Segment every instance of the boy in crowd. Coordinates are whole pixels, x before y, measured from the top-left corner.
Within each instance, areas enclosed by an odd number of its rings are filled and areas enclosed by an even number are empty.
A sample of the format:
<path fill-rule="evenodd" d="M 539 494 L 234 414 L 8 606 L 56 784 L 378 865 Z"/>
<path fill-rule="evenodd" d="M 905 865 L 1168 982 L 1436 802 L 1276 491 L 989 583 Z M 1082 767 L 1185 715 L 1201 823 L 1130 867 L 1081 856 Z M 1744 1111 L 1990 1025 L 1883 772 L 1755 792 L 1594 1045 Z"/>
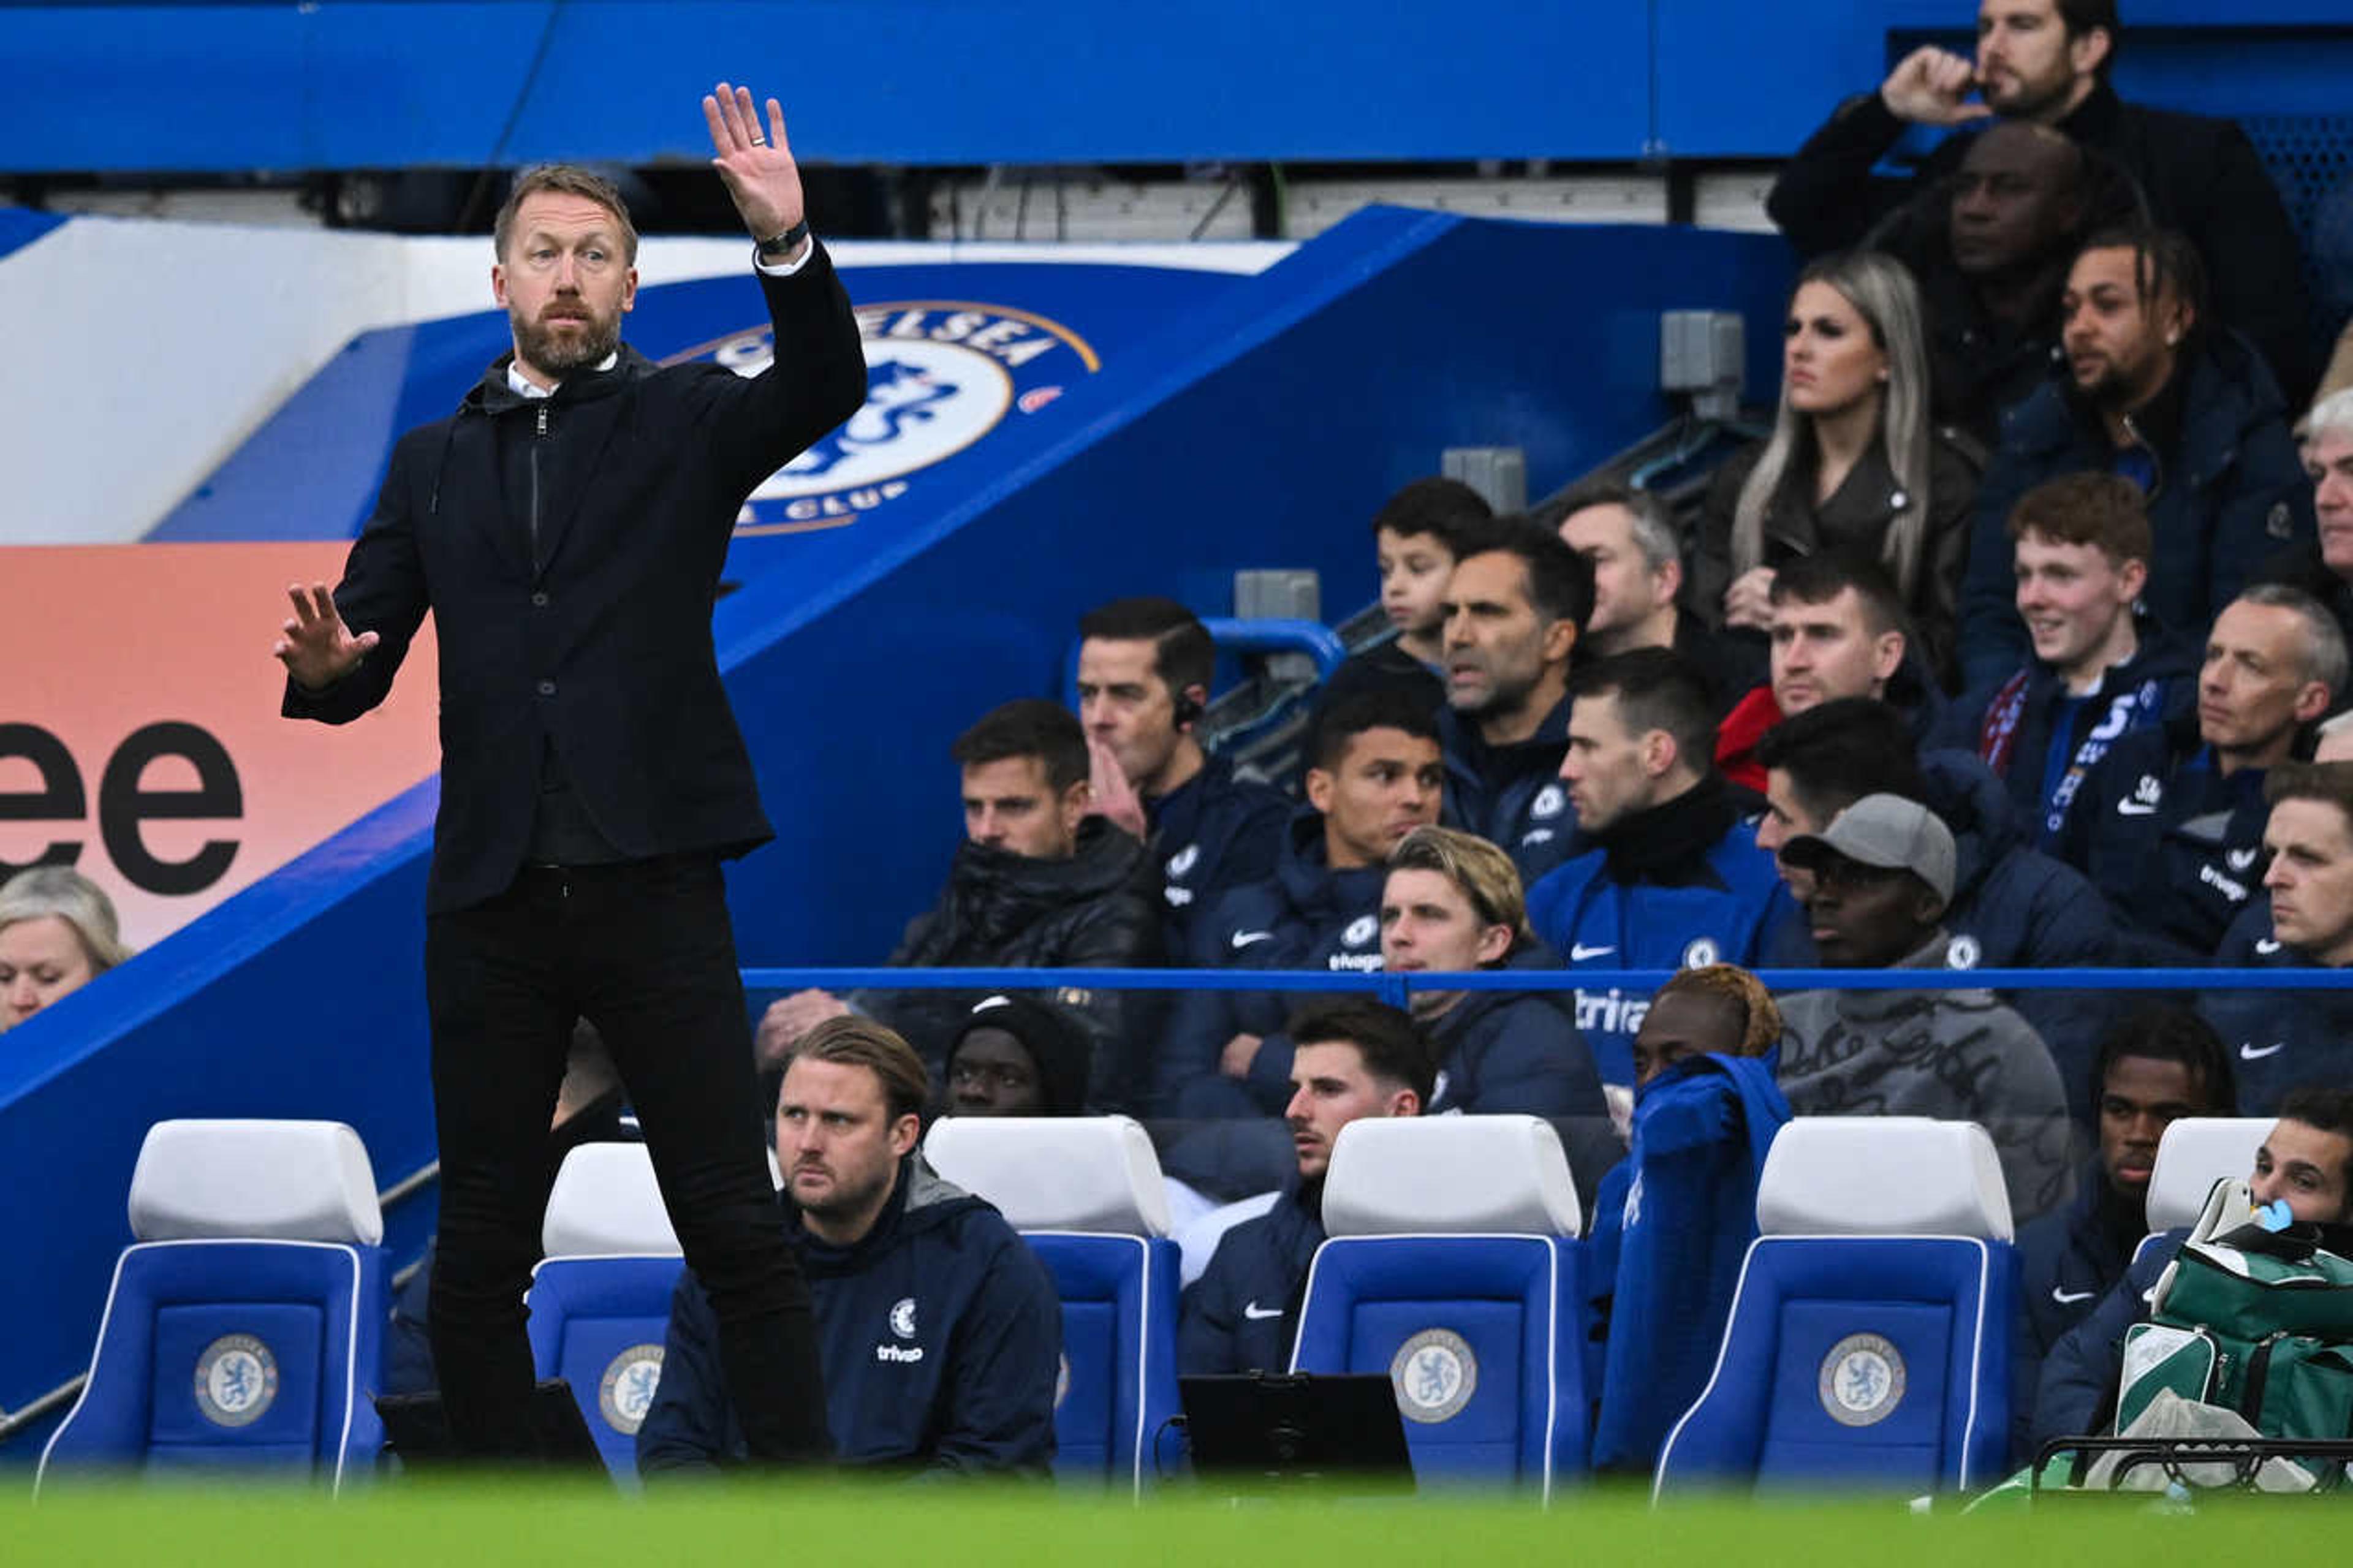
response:
<path fill-rule="evenodd" d="M 1410 481 L 1388 499 L 1371 523 L 1383 611 L 1397 634 L 1394 640 L 1346 660 L 1327 679 L 1318 705 L 1327 705 L 1373 686 L 1402 685 L 1433 714 L 1445 700 L 1442 677 L 1444 600 L 1454 565 L 1467 551 L 1472 535 L 1493 515 L 1488 501 L 1469 485 L 1450 478 L 1433 476 Z"/>
<path fill-rule="evenodd" d="M 2152 544 L 2147 508 L 2139 489 L 2116 474 L 2084 471 L 2051 479 L 2025 492 L 2009 516 L 2017 610 L 2031 645 L 2031 658 L 1997 684 L 1978 688 L 1948 710 L 1935 744 L 1973 751 L 2002 779 L 2022 816 L 2035 822 L 2035 847 L 2052 850 L 2087 773 L 2120 735 L 2156 725 L 2188 706 L 2195 685 L 2192 652 L 2137 606 L 2147 582 Z"/>

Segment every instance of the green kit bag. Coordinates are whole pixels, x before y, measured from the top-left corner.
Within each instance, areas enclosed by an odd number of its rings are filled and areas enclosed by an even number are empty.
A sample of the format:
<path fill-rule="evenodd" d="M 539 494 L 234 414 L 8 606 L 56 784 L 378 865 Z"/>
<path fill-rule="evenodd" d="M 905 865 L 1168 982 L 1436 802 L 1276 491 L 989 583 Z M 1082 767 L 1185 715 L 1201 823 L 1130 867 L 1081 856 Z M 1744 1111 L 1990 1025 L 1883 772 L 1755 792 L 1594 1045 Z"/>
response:
<path fill-rule="evenodd" d="M 2126 1431 L 2160 1390 L 2236 1411 L 2267 1437 L 2340 1438 L 2353 1436 L 2353 1259 L 2341 1228 L 2298 1225 L 2275 1232 L 2255 1224 L 2245 1183 L 2219 1182 L 2191 1234 L 2151 1295 L 2151 1315 L 2125 1336 L 2125 1373 L 2115 1431 Z"/>

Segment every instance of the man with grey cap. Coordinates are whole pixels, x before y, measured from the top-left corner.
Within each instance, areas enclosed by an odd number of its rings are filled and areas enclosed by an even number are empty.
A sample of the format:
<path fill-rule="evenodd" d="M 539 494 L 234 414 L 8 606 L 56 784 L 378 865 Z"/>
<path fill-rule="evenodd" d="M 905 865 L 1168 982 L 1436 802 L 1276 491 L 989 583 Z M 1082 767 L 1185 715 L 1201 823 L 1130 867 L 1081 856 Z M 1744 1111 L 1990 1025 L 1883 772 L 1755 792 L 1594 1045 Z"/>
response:
<path fill-rule="evenodd" d="M 1995 1142 L 2015 1217 L 2022 1221 L 2056 1206 L 2070 1194 L 2073 1142 L 2063 1082 L 2046 1045 L 2024 1019 L 1983 988 L 1934 988 L 1807 992 L 1784 999 L 1780 1086 L 1797 1115 L 1912 1115 L 1978 1122 Z M 1948 970 L 1950 940 L 1941 923 L 1954 884 L 1957 852 L 1949 829 L 1925 806 L 1894 795 L 1874 794 L 1856 800 L 1819 833 L 1791 837 L 1780 849 L 1782 860 L 1810 871 L 1812 887 L 1801 900 L 1815 944 L 1826 967 Z"/>

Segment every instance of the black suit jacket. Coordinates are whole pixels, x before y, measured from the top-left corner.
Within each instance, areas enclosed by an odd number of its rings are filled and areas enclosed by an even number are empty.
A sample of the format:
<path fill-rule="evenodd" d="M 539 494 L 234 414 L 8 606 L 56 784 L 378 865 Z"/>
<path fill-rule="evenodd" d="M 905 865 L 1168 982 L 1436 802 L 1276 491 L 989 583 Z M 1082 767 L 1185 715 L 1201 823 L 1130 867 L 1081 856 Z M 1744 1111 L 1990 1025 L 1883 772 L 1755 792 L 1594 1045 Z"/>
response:
<path fill-rule="evenodd" d="M 442 790 L 427 905 L 436 911 L 462 908 L 503 891 L 520 868 L 531 837 L 547 747 L 603 839 L 628 858 L 701 849 L 736 855 L 773 837 L 716 666 L 710 625 L 716 586 L 740 506 L 754 485 L 859 408 L 866 394 L 862 347 L 846 295 L 822 247 L 791 278 L 760 276 L 775 331 L 776 363 L 754 379 L 705 362 L 659 369 L 627 347 L 612 371 L 575 373 L 543 403 L 515 396 L 501 360 L 450 418 L 411 430 L 397 445 L 374 513 L 353 548 L 334 599 L 348 626 L 382 639 L 356 671 L 321 692 L 287 683 L 284 715 L 346 723 L 383 700 L 426 611 L 435 614 L 439 647 Z"/>

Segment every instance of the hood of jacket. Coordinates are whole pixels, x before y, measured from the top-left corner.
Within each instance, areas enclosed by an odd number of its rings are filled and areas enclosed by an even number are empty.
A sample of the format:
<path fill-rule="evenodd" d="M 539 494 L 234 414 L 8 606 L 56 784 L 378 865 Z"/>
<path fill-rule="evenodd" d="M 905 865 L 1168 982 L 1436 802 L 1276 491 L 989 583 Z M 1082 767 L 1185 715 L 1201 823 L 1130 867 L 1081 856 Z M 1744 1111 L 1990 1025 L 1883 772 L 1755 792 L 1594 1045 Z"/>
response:
<path fill-rule="evenodd" d="M 1947 908 L 1973 900 L 1991 870 L 2004 856 L 2029 845 L 2025 830 L 2003 782 L 1978 757 L 1964 752 L 1938 750 L 1922 752 L 1917 760 L 1929 799 L 1926 803 L 1952 832 L 1956 847 L 1955 888 Z"/>
<path fill-rule="evenodd" d="M 1321 931 L 1377 904 L 1388 868 L 1379 863 L 1354 868 L 1334 869 L 1328 861 L 1324 815 L 1311 808 L 1303 808 L 1289 824 L 1282 855 L 1275 875 L 1294 920 L 1306 929 Z"/>
<path fill-rule="evenodd" d="M 1998 1004 L 1993 993 L 1981 988 L 1925 987 L 1916 990 L 1892 987 L 1843 989 L 1831 993 L 1835 1011 L 1842 1017 L 1862 1023 L 1957 1007 L 1983 1009 Z M 1940 970 L 1951 968 L 1948 959 L 1952 938 L 1941 929 L 1919 947 L 1886 967 L 1892 970 Z"/>
<path fill-rule="evenodd" d="M 1037 858 L 965 840 L 958 848 L 950 876 L 948 898 L 955 912 L 955 929 L 984 946 L 995 945 L 1061 909 L 1093 902 L 1115 892 L 1136 888 L 1146 859 L 1144 845 L 1103 818 L 1092 816 L 1082 822 L 1073 855 L 1061 858 Z"/>
<path fill-rule="evenodd" d="M 891 1196 L 865 1236 L 845 1247 L 820 1239 L 807 1230 L 798 1206 L 780 1194 L 786 1215 L 786 1232 L 805 1271 L 813 1277 L 837 1277 L 861 1273 L 880 1257 L 909 1240 L 946 1225 L 965 1214 L 989 1207 L 985 1201 L 939 1176 L 920 1148 L 902 1158 Z"/>
<path fill-rule="evenodd" d="M 653 374 L 659 367 L 634 348 L 624 342 L 617 347 L 616 363 L 608 369 L 577 371 L 564 378 L 545 401 L 560 405 L 591 401 L 614 395 L 628 382 Z M 514 356 L 511 351 L 496 359 L 459 402 L 459 415 L 483 415 L 494 416 L 541 400 L 525 397 L 512 388 L 508 376 Z"/>
<path fill-rule="evenodd" d="M 1576 992 L 1567 990 L 1518 992 L 1504 990 L 1467 990 L 1450 1009 L 1427 1024 L 1425 1030 L 1431 1041 L 1433 1056 L 1442 1062 L 1454 1047 L 1462 1042 L 1481 1021 L 1506 1008 L 1523 1003 L 1554 1006 L 1574 1021 Z M 1556 973 L 1563 967 L 1557 956 L 1539 940 L 1520 942 L 1493 972 Z"/>

